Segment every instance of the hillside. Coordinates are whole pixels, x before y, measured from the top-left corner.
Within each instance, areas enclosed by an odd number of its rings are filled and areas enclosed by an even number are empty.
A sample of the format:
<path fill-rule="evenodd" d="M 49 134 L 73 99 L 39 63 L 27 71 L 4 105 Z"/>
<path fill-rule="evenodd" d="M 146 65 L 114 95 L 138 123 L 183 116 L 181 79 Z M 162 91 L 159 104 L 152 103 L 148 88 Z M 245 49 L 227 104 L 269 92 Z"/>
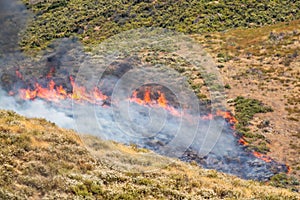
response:
<path fill-rule="evenodd" d="M 21 45 L 26 51 L 35 48 L 39 49 L 44 47 L 53 39 L 74 36 L 78 37 L 87 44 L 96 44 L 106 38 L 126 30 L 142 27 L 160 27 L 187 33 L 187 34 L 220 31 L 241 27 L 259 27 L 265 25 L 291 21 L 300 18 L 300 5 L 299 1 L 286 1 L 282 2 L 265 0 L 261 1 L 249 0 L 241 2 L 235 1 L 218 1 L 200 0 L 184 1 L 170 0 L 166 1 L 158 0 L 136 1 L 131 0 L 124 1 L 118 0 L 114 1 L 98 0 L 49 0 L 51 1 L 41 0 L 32 1 L 28 0 L 23 0 L 29 9 L 36 15 L 35 19 L 24 34 L 24 37 L 21 41 Z"/>
<path fill-rule="evenodd" d="M 300 135 L 299 123 L 300 119 L 299 100 L 300 92 L 299 88 L 300 78 L 300 63 L 299 54 L 300 48 L 299 43 L 300 37 L 299 33 L 300 27 L 300 22 L 297 20 L 289 23 L 279 23 L 258 28 L 240 29 L 230 30 L 224 33 L 215 33 L 209 36 L 194 35 L 195 38 L 203 44 L 210 53 L 214 56 L 222 74 L 224 84 L 228 86 L 227 90 L 228 108 L 234 110 L 239 121 L 242 122 L 238 128 L 245 136 L 250 143 L 254 143 L 256 147 L 266 152 L 272 157 L 288 163 L 292 168 L 292 173 L 299 181 L 300 145 L 299 141 Z M 256 109 L 253 101 L 250 105 L 248 101 L 242 101 L 238 104 L 233 100 L 238 96 L 242 96 L 251 99 L 255 99 L 260 101 L 269 106 L 274 111 L 264 113 L 256 114 L 250 117 Z"/>
<path fill-rule="evenodd" d="M 10 111 L 2 111 L 0 113 L 0 137 L 1 141 L 0 156 L 1 168 L 0 199 L 121 199 L 219 199 L 300 199 L 299 194 L 283 189 L 276 188 L 252 181 L 243 180 L 211 170 L 205 170 L 193 164 L 189 164 L 152 154 L 151 160 L 143 155 L 150 153 L 146 150 L 138 149 L 134 146 L 125 146 L 111 142 L 92 139 L 97 145 L 97 152 L 101 157 L 92 156 L 82 143 L 78 135 L 72 131 L 62 129 L 42 119 L 31 119 L 20 116 Z M 146 173 L 134 173 L 124 170 L 133 166 L 137 169 L 154 170 Z M 163 161 L 169 161 L 169 165 L 158 167 Z"/>
<path fill-rule="evenodd" d="M 87 149 L 75 132 L 61 129 L 43 119 L 28 119 L 9 111 L 1 111 L 0 120 L 1 145 L 0 198 L 9 199 L 66 198 L 98 198 L 112 199 L 160 198 L 239 199 L 297 199 L 300 188 L 300 112 L 299 108 L 300 84 L 300 1 L 255 1 L 249 0 L 237 2 L 200 0 L 184 1 L 171 0 L 167 1 L 157 0 L 145 1 L 129 0 L 125 1 L 85 0 L 21 0 L 33 16 L 25 27 L 25 11 L 20 13 L 17 5 L 11 13 L 0 15 L 1 24 L 10 28 L 0 30 L 0 85 L 8 94 L 12 88 L 33 85 L 36 79 L 49 80 L 46 76 L 52 76 L 72 93 L 72 87 L 66 74 L 75 77 L 84 56 L 83 52 L 94 53 L 95 47 L 108 38 L 124 31 L 141 27 L 161 27 L 184 33 L 199 42 L 213 58 L 224 83 L 226 107 L 234 116 L 238 122 L 234 124 L 238 137 L 243 139 L 243 148 L 250 152 L 255 151 L 286 165 L 290 169 L 289 173 L 281 173 L 274 176 L 266 183 L 243 180 L 211 170 L 200 169 L 195 162 L 188 164 L 173 160 L 171 165 L 161 167 L 161 161 L 169 162 L 169 159 L 138 148 L 134 145 L 128 147 L 114 142 L 106 142 L 85 135 L 85 141 L 89 141 L 99 147 L 96 151 Z M 186 76 L 191 87 L 201 102 L 208 103 L 210 99 L 208 88 L 200 73 L 195 71 L 193 66 L 180 58 L 165 52 L 145 51 L 138 55 L 138 61 L 120 61 L 119 65 L 152 64 L 162 64 L 176 69 L 182 76 Z M 126 172 L 127 169 L 147 170 L 159 167 L 159 171 L 137 174 Z M 100 154 L 100 159 L 92 156 L 91 151 L 96 155 Z M 16 49 L 21 50 L 21 54 L 13 54 Z M 144 157 L 144 153 L 150 153 L 153 157 Z M 30 58 L 24 60 L 22 53 Z M 59 38 L 65 38 L 61 44 Z M 84 44 L 83 50 L 79 44 Z"/>

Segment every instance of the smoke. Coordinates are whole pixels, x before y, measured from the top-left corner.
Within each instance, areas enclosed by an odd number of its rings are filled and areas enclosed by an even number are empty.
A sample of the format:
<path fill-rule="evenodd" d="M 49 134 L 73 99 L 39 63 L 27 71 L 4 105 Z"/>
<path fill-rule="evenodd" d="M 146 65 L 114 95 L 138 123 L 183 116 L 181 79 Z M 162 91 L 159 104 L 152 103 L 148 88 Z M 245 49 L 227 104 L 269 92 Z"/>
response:
<path fill-rule="evenodd" d="M 1 0 L 0 3 L 0 56 L 5 53 L 12 53 L 18 51 L 19 34 L 25 27 L 26 24 L 29 19 L 30 14 L 29 13 L 25 6 L 18 0 Z"/>
<path fill-rule="evenodd" d="M 50 106 L 45 102 L 41 100 L 38 100 L 27 102 L 22 101 L 18 102 L 15 97 L 9 96 L 8 96 L 6 92 L 1 89 L 0 90 L 0 109 L 10 110 L 14 111 L 19 114 L 24 116 L 31 117 L 39 118 L 43 118 L 52 122 L 56 124 L 61 127 L 65 128 L 74 129 L 75 127 L 74 121 L 73 119 L 70 110 L 68 113 L 66 109 L 64 111 L 60 111 Z"/>
<path fill-rule="evenodd" d="M 237 143 L 237 139 L 233 134 L 233 130 L 226 126 L 223 118 L 211 121 L 200 120 L 198 105 L 199 102 L 185 93 L 186 89 L 171 71 L 167 73 L 164 69 L 156 68 L 144 70 L 132 70 L 132 66 L 140 64 L 127 61 L 107 69 L 115 71 L 109 74 L 101 74 L 102 70 L 101 66 L 106 66 L 110 57 L 105 53 L 123 49 L 135 49 L 135 45 L 141 45 L 145 43 L 158 44 L 157 41 L 163 41 L 157 49 L 175 41 L 169 41 L 175 39 L 182 40 L 188 50 L 176 52 L 187 52 L 184 58 L 207 67 L 209 72 L 213 69 L 213 63 L 209 57 L 202 56 L 205 52 L 177 34 L 174 38 L 173 32 L 168 35 L 164 30 L 161 34 L 157 33 L 153 37 L 149 37 L 147 29 L 145 37 L 140 36 L 140 31 L 136 34 L 125 33 L 118 38 L 113 38 L 100 48 L 105 54 L 101 54 L 95 57 L 95 61 L 81 66 L 86 57 L 82 50 L 82 46 L 75 39 L 63 39 L 52 43 L 39 61 L 32 62 L 29 58 L 25 58 L 18 50 L 19 33 L 23 30 L 29 15 L 24 6 L 18 0 L 0 0 L 0 7 L 0 62 L 0 108 L 14 111 L 22 115 L 29 117 L 45 118 L 61 127 L 75 129 L 82 133 L 88 133 L 102 138 L 129 144 L 134 143 L 141 147 L 148 148 L 165 155 L 179 157 L 187 161 L 195 160 L 201 165 L 207 168 L 213 168 L 245 178 L 258 179 L 267 179 L 277 172 L 284 171 L 284 166 L 277 167 L 277 163 L 266 163 L 256 158 Z M 21 88 L 26 89 L 34 87 L 34 82 L 44 86 L 49 82 L 48 74 L 51 79 L 71 92 L 74 88 L 70 85 L 69 76 L 77 74 L 76 79 L 87 85 L 96 86 L 101 76 L 104 80 L 102 88 L 111 93 L 105 93 L 117 97 L 115 104 L 105 107 L 88 104 L 72 104 L 72 100 L 62 100 L 57 104 L 37 99 L 30 101 L 24 101 L 15 96 L 8 96 L 9 91 L 15 91 Z M 130 104 L 126 98 L 130 92 L 147 83 L 158 83 L 169 88 L 179 96 L 178 100 L 192 106 L 185 106 L 193 109 L 186 113 L 187 118 L 179 118 L 172 115 L 162 108 L 151 108 L 135 104 Z M 22 74 L 22 78 L 17 76 L 15 67 Z M 101 56 L 105 55 L 101 63 Z M 200 66 L 199 71 L 204 71 Z M 218 91 L 214 91 L 217 97 Z M 130 37 L 132 41 L 127 41 Z M 114 41 L 113 45 L 109 44 Z"/>
<path fill-rule="evenodd" d="M 181 160 L 188 161 L 195 161 L 203 167 L 213 169 L 238 176 L 246 179 L 267 180 L 275 174 L 287 170 L 285 165 L 272 161 L 268 163 L 255 157 L 242 146 L 238 144 L 237 139 L 234 134 L 228 123 L 223 126 L 224 119 L 220 118 L 213 123 L 209 120 L 200 120 L 199 124 L 199 128 L 194 138 L 190 138 L 193 131 L 195 131 L 190 124 L 190 120 L 187 120 L 173 116 L 165 110 L 160 108 L 150 108 L 133 103 L 128 111 L 127 117 L 119 118 L 119 114 L 124 114 L 127 102 L 120 102 L 114 106 L 105 107 L 86 104 L 79 107 L 76 112 L 77 116 L 80 116 L 80 121 L 72 116 L 71 101 L 62 101 L 59 105 L 51 104 L 42 100 L 37 99 L 33 101 L 20 101 L 15 97 L 10 96 L 4 91 L 0 89 L 0 109 L 12 110 L 22 115 L 29 117 L 33 117 L 44 118 L 64 128 L 78 129 L 84 133 L 90 134 L 104 139 L 111 140 L 127 144 L 136 144 L 140 147 L 147 148 L 164 155 L 180 157 Z M 203 144 L 206 134 L 210 128 L 212 132 L 218 131 L 221 126 L 222 132 L 212 150 L 206 155 L 202 156 L 199 149 L 204 146 Z M 170 150 L 177 150 L 174 154 Z M 186 142 L 191 142 L 191 145 L 187 145 Z M 116 112 L 117 108 L 121 113 Z M 200 116 L 191 116 L 195 118 Z M 204 142 L 210 142 L 208 139 Z M 147 126 L 150 122 L 151 126 Z"/>
<path fill-rule="evenodd" d="M 19 36 L 21 32 L 25 30 L 28 21 L 31 15 L 24 5 L 20 0 L 1 0 L 0 3 L 0 87 L 0 109 L 11 110 L 19 114 L 30 117 L 44 118 L 64 128 L 75 129 L 75 125 L 72 114 L 72 102 L 69 100 L 60 102 L 61 107 L 56 106 L 42 100 L 37 99 L 33 101 L 25 101 L 21 100 L 16 96 L 8 96 L 9 91 L 16 93 L 19 88 L 30 88 L 37 81 L 42 85 L 47 83 L 46 76 L 53 69 L 53 78 L 58 84 L 63 85 L 66 89 L 71 90 L 71 86 L 66 77 L 76 74 L 84 55 L 82 47 L 75 38 L 67 39 L 67 38 L 54 41 L 47 50 L 41 52 L 42 58 L 38 59 L 26 57 L 19 49 Z M 22 74 L 22 78 L 16 77 L 16 69 Z"/>

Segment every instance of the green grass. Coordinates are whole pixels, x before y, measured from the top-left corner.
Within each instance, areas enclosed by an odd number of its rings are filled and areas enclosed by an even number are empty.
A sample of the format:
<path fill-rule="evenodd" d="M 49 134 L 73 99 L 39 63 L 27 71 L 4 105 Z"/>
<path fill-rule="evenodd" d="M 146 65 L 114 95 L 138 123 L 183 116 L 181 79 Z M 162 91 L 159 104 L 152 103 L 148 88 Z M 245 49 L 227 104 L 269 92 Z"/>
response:
<path fill-rule="evenodd" d="M 255 99 L 251 99 L 245 98 L 241 96 L 238 96 L 234 101 L 236 114 L 235 116 L 237 117 L 240 126 L 247 126 L 250 120 L 253 119 L 254 115 L 258 113 L 262 113 L 271 112 L 274 110 L 271 107 L 263 105 L 261 102 Z"/>
<path fill-rule="evenodd" d="M 287 176 L 287 175 L 282 173 L 280 174 L 275 175 L 271 178 L 270 183 L 270 185 L 278 187 L 282 187 L 284 188 L 288 187 L 292 188 L 293 191 L 294 189 L 294 188 L 290 186 L 298 186 L 300 184 L 298 180 L 296 178 Z"/>
<path fill-rule="evenodd" d="M 146 1 L 124 1 L 118 0 L 112 1 L 100 0 L 96 1 L 86 0 L 61 0 L 39 1 L 39 3 L 31 4 L 29 0 L 23 0 L 31 11 L 37 16 L 29 25 L 20 44 L 22 45 L 23 49 L 27 50 L 44 48 L 52 39 L 74 36 L 78 37 L 87 44 L 96 44 L 108 37 L 126 30 L 142 27 L 159 27 L 166 28 L 190 34 L 193 33 L 205 33 L 224 30 L 241 27 L 256 27 L 279 22 L 287 22 L 300 18 L 300 14 L 299 9 L 300 5 L 300 1 L 286 1 L 282 2 L 265 0 L 261 1 L 246 0 L 241 2 L 237 1 L 210 1 L 206 0 L 178 1 L 174 0 L 164 1 L 160 0 L 154 1 L 150 0 Z"/>
<path fill-rule="evenodd" d="M 271 107 L 263 105 L 261 102 L 255 99 L 251 99 L 245 98 L 241 96 L 239 96 L 234 99 L 235 113 L 235 117 L 237 118 L 238 122 L 237 127 L 236 125 L 237 130 L 246 140 L 249 144 L 248 148 L 257 151 L 261 153 L 266 153 L 270 150 L 269 149 L 267 145 L 266 139 L 263 135 L 251 132 L 251 131 L 248 127 L 250 122 L 253 118 L 255 114 L 260 113 L 272 112 L 273 110 Z"/>

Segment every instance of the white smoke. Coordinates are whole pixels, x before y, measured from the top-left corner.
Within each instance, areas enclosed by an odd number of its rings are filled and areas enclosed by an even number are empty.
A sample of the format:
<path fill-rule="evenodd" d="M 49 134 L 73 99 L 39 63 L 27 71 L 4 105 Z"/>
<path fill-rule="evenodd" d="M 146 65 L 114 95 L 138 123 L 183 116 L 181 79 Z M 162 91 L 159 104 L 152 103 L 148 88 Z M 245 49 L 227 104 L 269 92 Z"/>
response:
<path fill-rule="evenodd" d="M 60 111 L 48 105 L 45 101 L 39 100 L 38 99 L 33 101 L 19 102 L 13 97 L 12 96 L 8 96 L 6 92 L 0 89 L 0 109 L 10 110 L 14 111 L 19 114 L 29 117 L 43 118 L 48 120 L 56 124 L 61 127 L 65 128 L 74 129 L 74 121 L 71 115 L 67 114 L 66 111 Z"/>

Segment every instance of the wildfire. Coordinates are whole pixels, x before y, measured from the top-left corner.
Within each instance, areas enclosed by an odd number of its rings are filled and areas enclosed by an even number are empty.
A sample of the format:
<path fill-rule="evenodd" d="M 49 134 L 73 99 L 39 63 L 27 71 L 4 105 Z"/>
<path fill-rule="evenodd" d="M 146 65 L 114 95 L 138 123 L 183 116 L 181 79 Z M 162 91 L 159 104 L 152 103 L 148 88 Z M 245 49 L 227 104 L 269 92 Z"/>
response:
<path fill-rule="evenodd" d="M 211 120 L 216 116 L 220 116 L 227 120 L 230 124 L 232 129 L 235 130 L 235 125 L 238 121 L 230 112 L 226 111 L 217 110 L 215 114 L 211 114 L 211 113 L 207 115 L 201 117 L 202 120 Z M 255 151 L 251 153 L 256 157 L 268 163 L 273 161 L 274 160 L 270 157 L 261 153 Z M 244 139 L 246 138 L 242 137 L 238 139 L 238 143 L 241 145 L 246 146 L 250 144 Z M 288 167 L 288 171 L 291 169 L 289 168 L 291 167 L 287 166 Z M 233 134 L 236 136 L 235 131 Z"/>
<path fill-rule="evenodd" d="M 157 101 L 160 106 L 164 108 L 168 107 L 167 106 L 167 101 L 164 94 L 159 91 L 158 90 L 159 97 Z"/>
<path fill-rule="evenodd" d="M 70 77 L 70 81 L 73 88 L 73 92 L 69 92 L 69 93 L 64 89 L 62 85 L 58 85 L 53 81 L 55 80 L 50 80 L 47 86 L 48 87 L 44 87 L 38 83 L 35 83 L 33 89 L 20 89 L 19 92 L 19 97 L 25 100 L 33 100 L 37 98 L 39 98 L 48 101 L 54 102 L 58 102 L 61 100 L 68 99 L 72 99 L 79 103 L 84 102 L 99 104 L 101 105 L 103 101 L 108 99 L 108 97 L 95 87 L 93 91 L 88 93 L 84 87 L 76 85 L 75 81 L 74 81 L 73 77 Z"/>
<path fill-rule="evenodd" d="M 245 139 L 244 138 L 240 138 L 238 141 L 238 143 L 244 146 L 247 146 L 249 143 L 245 141 Z"/>
<path fill-rule="evenodd" d="M 286 163 L 287 169 L 287 173 L 289 174 L 292 170 L 292 168 L 287 164 Z"/>
<path fill-rule="evenodd" d="M 92 92 L 88 92 L 85 87 L 81 86 L 78 86 L 75 82 L 73 77 L 71 75 L 70 80 L 71 84 L 73 88 L 73 93 L 71 94 L 71 98 L 76 101 L 81 103 L 86 102 L 88 102 L 92 104 L 98 104 L 102 105 L 102 102 L 108 99 L 108 96 L 105 95 L 96 87 L 95 86 Z"/>
<path fill-rule="evenodd" d="M 22 80 L 23 78 L 22 74 L 17 70 L 16 71 L 16 76 Z"/>
<path fill-rule="evenodd" d="M 164 109 L 168 111 L 174 116 L 180 117 L 181 115 L 181 114 L 177 109 L 170 105 L 169 105 L 164 93 L 160 91 L 152 92 L 151 91 L 149 88 L 146 88 L 143 94 L 139 96 L 143 96 L 143 98 L 139 97 L 138 92 L 139 91 L 134 91 L 132 94 L 132 95 L 129 100 L 131 102 L 137 103 L 137 104 L 145 106 L 154 107 L 159 107 Z M 156 93 L 157 95 L 153 94 Z"/>
<path fill-rule="evenodd" d="M 151 100 L 150 93 L 149 89 L 147 89 L 144 96 L 144 99 L 147 104 L 151 103 Z"/>
<path fill-rule="evenodd" d="M 261 153 L 254 151 L 253 154 L 254 156 L 260 159 L 265 161 L 266 162 L 271 162 L 274 160 L 268 156 L 265 155 Z"/>
<path fill-rule="evenodd" d="M 226 111 L 217 110 L 216 114 L 217 116 L 221 116 L 227 120 L 229 120 L 227 121 L 231 124 L 236 124 L 238 121 L 230 112 Z"/>
<path fill-rule="evenodd" d="M 137 97 L 138 92 L 136 91 L 134 91 L 131 98 L 130 99 L 131 102 L 134 102 L 140 105 L 145 105 L 148 104 L 141 99 Z"/>
<path fill-rule="evenodd" d="M 87 103 L 99 105 L 105 108 L 104 102 L 111 101 L 110 97 L 104 94 L 97 86 L 92 89 L 88 89 L 85 87 L 77 84 L 72 76 L 69 77 L 69 83 L 73 86 L 69 90 L 63 87 L 63 85 L 57 84 L 52 78 L 55 72 L 55 68 L 51 68 L 49 72 L 44 79 L 47 81 L 47 85 L 41 84 L 42 81 L 36 81 L 33 85 L 31 85 L 26 88 L 19 89 L 19 91 L 11 91 L 8 93 L 12 96 L 18 94 L 19 94 L 20 98 L 27 100 L 34 100 L 38 98 L 46 101 L 58 103 L 62 100 L 71 99 L 80 104 Z M 184 114 L 175 107 L 177 106 L 173 106 L 171 101 L 163 90 L 156 90 L 152 88 L 147 86 L 142 90 L 137 90 L 133 91 L 131 96 L 129 97 L 128 101 L 134 103 L 144 106 L 147 106 L 155 108 L 161 108 L 167 111 L 174 116 L 179 117 L 184 117 L 188 119 L 191 117 L 196 117 L 186 113 Z M 239 121 L 233 116 L 231 112 L 227 111 L 218 110 L 214 113 L 210 113 L 206 115 L 200 117 L 201 120 L 212 120 L 216 117 L 222 117 L 229 123 L 232 130 L 235 130 L 235 126 Z M 252 154 L 256 157 L 268 163 L 275 161 L 270 157 L 261 153 L 255 151 L 253 152 L 249 152 L 248 156 Z M 244 137 L 237 136 L 236 131 L 232 131 L 234 136 L 236 136 L 238 144 L 245 146 L 248 146 L 249 144 Z M 16 69 L 16 76 L 20 79 L 24 81 L 22 74 Z M 287 173 L 290 173 L 291 169 L 287 164 Z M 200 116 L 196 116 L 198 118 Z"/>
<path fill-rule="evenodd" d="M 231 128 L 235 130 L 235 124 L 239 121 L 228 111 L 217 110 L 215 114 L 208 113 L 210 114 L 203 116 L 201 116 L 202 121 L 203 120 L 212 120 L 214 117 L 219 116 L 224 118 L 231 126 Z"/>
<path fill-rule="evenodd" d="M 35 87 L 33 90 L 27 89 L 22 89 L 19 91 L 20 95 L 21 98 L 27 100 L 32 100 L 38 98 L 44 99 L 50 101 L 57 102 L 62 99 L 66 99 L 68 97 L 67 93 L 61 86 L 55 87 L 55 82 L 52 80 L 51 80 L 48 85 L 48 87 L 42 87 L 39 83 L 35 83 Z"/>
<path fill-rule="evenodd" d="M 36 98 L 37 96 L 37 92 L 35 91 L 36 90 L 32 91 L 28 89 L 20 89 L 19 93 L 21 98 L 25 100 L 32 100 Z"/>

